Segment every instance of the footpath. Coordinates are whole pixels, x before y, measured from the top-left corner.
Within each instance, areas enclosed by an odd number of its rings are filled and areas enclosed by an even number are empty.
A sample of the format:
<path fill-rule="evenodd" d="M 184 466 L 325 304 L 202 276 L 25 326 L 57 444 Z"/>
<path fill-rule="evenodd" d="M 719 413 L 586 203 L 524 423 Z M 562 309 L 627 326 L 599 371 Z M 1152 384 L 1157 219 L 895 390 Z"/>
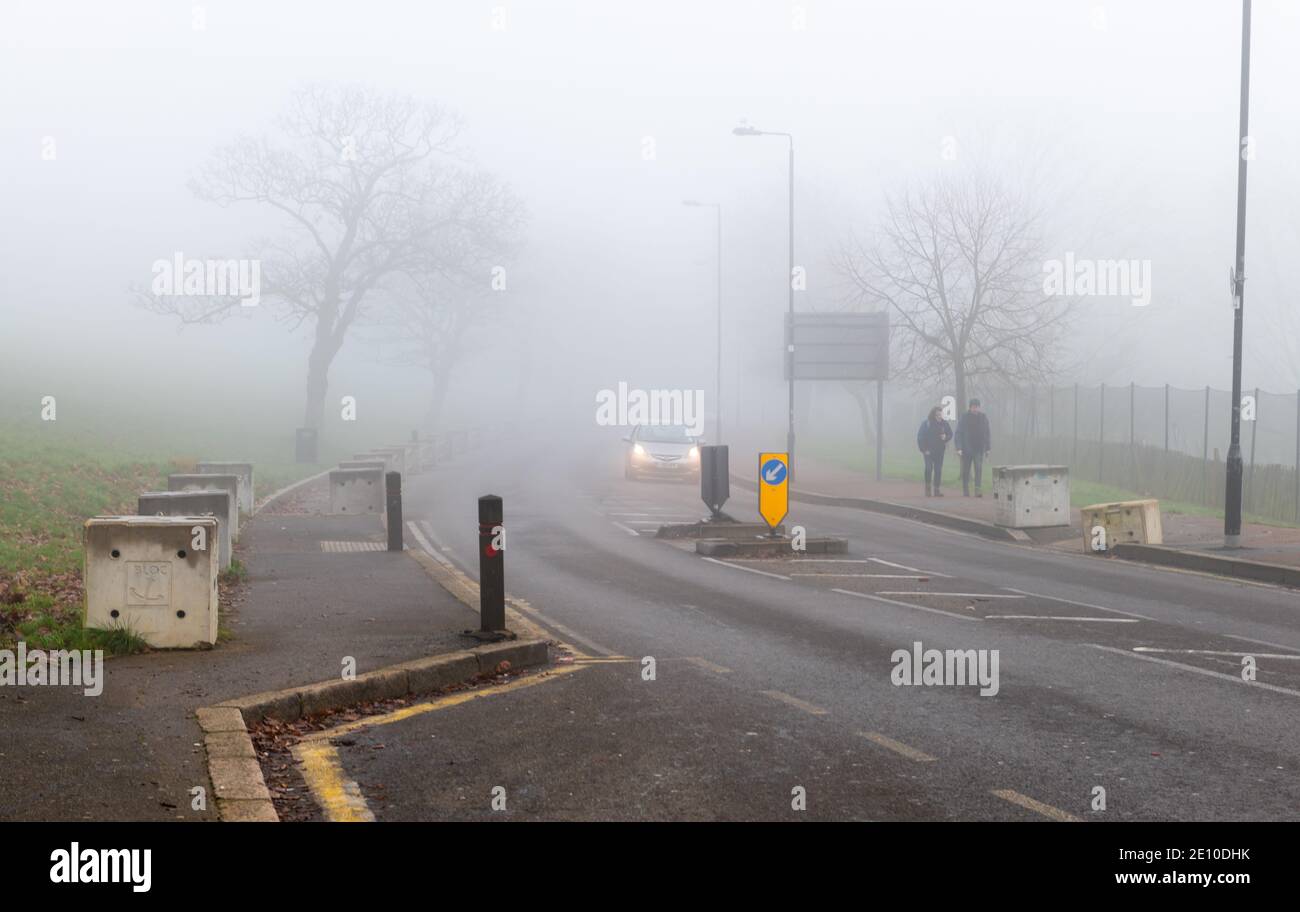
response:
<path fill-rule="evenodd" d="M 0 687 L 0 820 L 218 820 L 218 807 L 196 710 L 255 694 L 341 679 L 345 657 L 353 658 L 357 675 L 394 664 L 466 650 L 477 644 L 460 634 L 479 625 L 478 613 L 435 582 L 410 552 L 386 552 L 380 516 L 328 516 L 328 481 L 322 477 L 266 504 L 243 527 L 235 555 L 248 569 L 248 580 L 221 594 L 221 638 L 213 649 L 156 651 L 105 659 L 102 694 L 93 697 L 74 686 Z M 205 788 L 206 810 L 192 809 L 191 788 Z"/>

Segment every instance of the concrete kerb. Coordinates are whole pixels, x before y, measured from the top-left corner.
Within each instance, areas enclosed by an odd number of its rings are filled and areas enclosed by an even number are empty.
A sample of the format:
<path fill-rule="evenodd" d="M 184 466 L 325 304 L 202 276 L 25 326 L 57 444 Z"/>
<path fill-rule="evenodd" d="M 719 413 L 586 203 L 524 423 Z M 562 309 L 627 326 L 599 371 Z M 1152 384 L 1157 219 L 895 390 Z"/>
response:
<path fill-rule="evenodd" d="M 242 697 L 198 709 L 195 714 L 205 737 L 204 743 L 219 816 L 222 821 L 278 821 L 247 727 L 266 719 L 287 722 L 345 708 L 357 703 L 426 694 L 494 672 L 504 660 L 514 670 L 547 664 L 549 657 L 547 641 L 541 638 L 494 644 L 409 661 L 363 673 L 350 681 L 342 679 Z"/>
<path fill-rule="evenodd" d="M 966 532 L 994 540 L 1021 543 L 1028 541 L 1029 537 L 1020 531 L 995 525 L 984 521 L 904 504 L 867 498 L 848 497 L 792 490 L 790 494 L 791 500 L 817 505 L 858 509 L 888 514 L 929 524 Z M 732 475 L 731 482 L 749 490 L 757 490 L 757 483 Z"/>
<path fill-rule="evenodd" d="M 1238 579 L 1300 589 L 1300 567 L 1295 567 L 1187 550 L 1161 545 L 1125 543 L 1113 546 L 1108 552 L 1120 559 Z"/>

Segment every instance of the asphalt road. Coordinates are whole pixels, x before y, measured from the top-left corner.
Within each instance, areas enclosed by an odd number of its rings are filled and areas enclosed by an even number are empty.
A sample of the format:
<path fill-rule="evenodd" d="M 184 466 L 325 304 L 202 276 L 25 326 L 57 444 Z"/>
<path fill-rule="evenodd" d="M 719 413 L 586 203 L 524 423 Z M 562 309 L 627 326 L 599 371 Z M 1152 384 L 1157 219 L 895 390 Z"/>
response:
<path fill-rule="evenodd" d="M 432 547 L 475 576 L 475 499 L 481 493 L 500 493 L 506 505 L 506 587 L 588 661 L 526 686 L 354 733 L 337 746 L 344 777 L 355 781 L 376 819 L 565 819 L 1104 820 L 1294 820 L 1300 816 L 1300 593 L 1078 555 L 1045 552 L 861 511 L 794 504 L 787 524 L 850 538 L 849 555 L 764 561 L 707 560 L 652 535 L 658 523 L 701 517 L 696 486 L 623 481 L 616 460 L 584 462 L 545 456 L 442 469 L 408 485 L 406 512 Z M 978 685 L 895 686 L 892 655 L 918 642 L 925 648 L 998 651 L 998 692 L 982 696 Z M 739 519 L 755 519 L 752 492 L 736 489 L 727 510 Z M 1245 655 L 1259 666 L 1256 684 L 1240 679 Z M 644 658 L 654 658 L 654 680 L 645 680 Z"/>

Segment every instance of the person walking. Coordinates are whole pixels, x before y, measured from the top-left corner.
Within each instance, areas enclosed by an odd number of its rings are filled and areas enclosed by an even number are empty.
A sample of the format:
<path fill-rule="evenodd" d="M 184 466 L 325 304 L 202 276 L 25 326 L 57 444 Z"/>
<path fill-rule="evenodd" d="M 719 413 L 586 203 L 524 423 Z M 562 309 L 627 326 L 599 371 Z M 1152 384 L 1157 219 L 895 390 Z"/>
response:
<path fill-rule="evenodd" d="M 922 422 L 917 433 L 917 445 L 924 457 L 924 467 L 926 490 L 926 496 L 943 496 L 940 489 L 944 456 L 947 442 L 953 437 L 952 428 L 942 416 L 942 408 L 937 406 L 931 409 L 926 420 Z"/>
<path fill-rule="evenodd" d="M 969 497 L 971 469 L 974 468 L 975 484 L 975 497 L 981 497 L 983 460 L 991 448 L 991 431 L 988 417 L 981 409 L 981 401 L 977 398 L 971 398 L 968 410 L 958 420 L 954 441 L 955 449 L 960 458 L 962 487 L 964 496 Z"/>

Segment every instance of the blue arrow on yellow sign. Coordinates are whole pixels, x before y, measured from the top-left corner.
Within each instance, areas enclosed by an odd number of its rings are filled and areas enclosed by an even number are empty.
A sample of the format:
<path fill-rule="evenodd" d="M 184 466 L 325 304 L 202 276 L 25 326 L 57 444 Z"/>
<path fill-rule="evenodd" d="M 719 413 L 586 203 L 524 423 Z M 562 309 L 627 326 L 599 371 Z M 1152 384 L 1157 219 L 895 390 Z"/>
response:
<path fill-rule="evenodd" d="M 787 453 L 760 453 L 758 461 L 758 511 L 773 532 L 784 519 L 788 512 L 789 463 Z"/>

